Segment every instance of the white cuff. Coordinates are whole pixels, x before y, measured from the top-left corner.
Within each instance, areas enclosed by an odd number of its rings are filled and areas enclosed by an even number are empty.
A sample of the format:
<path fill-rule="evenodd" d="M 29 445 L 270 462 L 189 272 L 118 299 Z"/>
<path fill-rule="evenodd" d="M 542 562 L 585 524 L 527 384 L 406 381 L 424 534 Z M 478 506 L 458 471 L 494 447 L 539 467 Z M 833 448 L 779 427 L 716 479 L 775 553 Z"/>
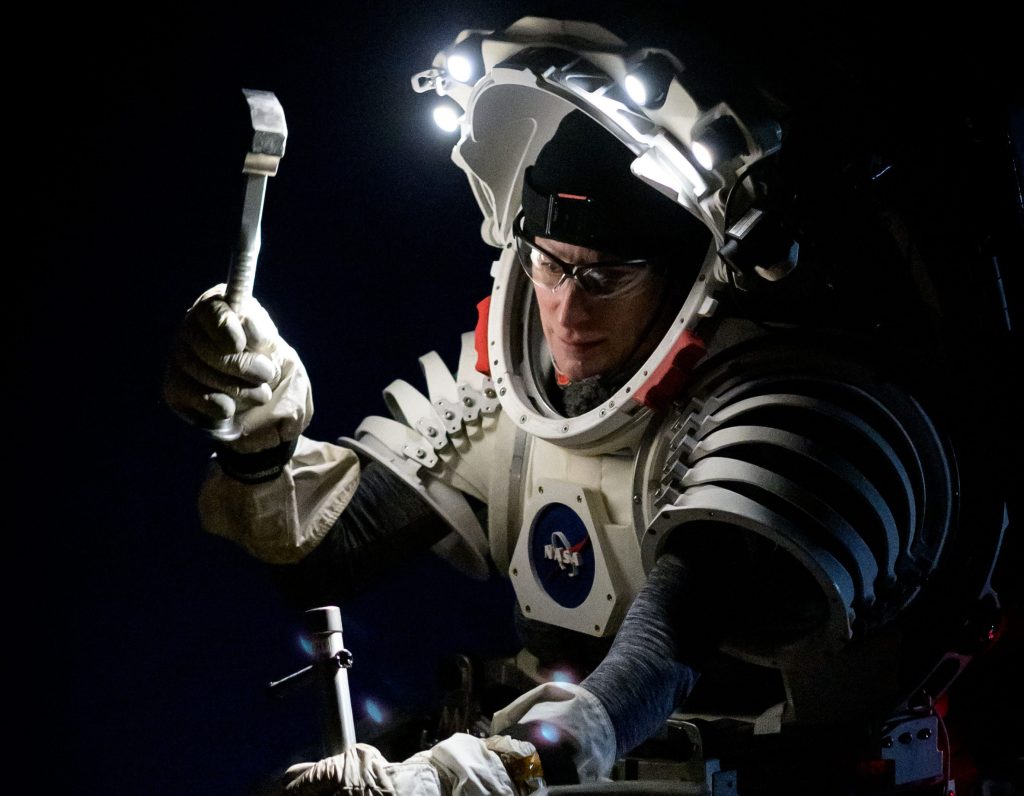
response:
<path fill-rule="evenodd" d="M 247 485 L 234 480 L 214 465 L 200 493 L 199 506 L 203 527 L 209 532 L 232 540 L 257 558 L 271 564 L 290 564 L 301 560 L 319 544 L 351 500 L 358 486 L 359 476 L 358 456 L 346 448 L 300 437 L 293 458 L 278 478 L 261 484 Z"/>

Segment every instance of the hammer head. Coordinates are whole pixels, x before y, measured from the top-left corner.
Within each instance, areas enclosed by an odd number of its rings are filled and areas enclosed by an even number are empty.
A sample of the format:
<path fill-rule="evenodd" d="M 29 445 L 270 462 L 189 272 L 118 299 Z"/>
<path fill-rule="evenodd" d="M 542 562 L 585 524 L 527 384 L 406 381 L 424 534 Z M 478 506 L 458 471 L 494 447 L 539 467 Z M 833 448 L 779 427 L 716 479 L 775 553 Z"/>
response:
<path fill-rule="evenodd" d="M 253 131 L 252 150 L 246 154 L 243 172 L 271 176 L 276 174 L 280 158 L 284 155 L 287 136 L 287 127 L 282 106 L 274 93 L 266 91 L 243 89 L 243 94 L 248 105 Z"/>

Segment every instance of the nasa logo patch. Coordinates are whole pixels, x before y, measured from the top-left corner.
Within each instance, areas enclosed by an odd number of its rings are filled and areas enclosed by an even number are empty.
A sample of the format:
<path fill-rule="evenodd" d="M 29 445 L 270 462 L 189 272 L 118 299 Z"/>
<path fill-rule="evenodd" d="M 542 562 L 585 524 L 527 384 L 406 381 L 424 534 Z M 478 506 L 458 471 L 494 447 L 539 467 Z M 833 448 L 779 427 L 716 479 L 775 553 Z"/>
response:
<path fill-rule="evenodd" d="M 567 608 L 576 608 L 585 601 L 593 586 L 595 570 L 594 561 L 594 549 L 584 522 L 569 506 L 561 503 L 552 503 L 542 507 L 535 517 L 530 530 L 530 552 L 531 564 L 537 581 L 548 595 L 558 604 Z"/>

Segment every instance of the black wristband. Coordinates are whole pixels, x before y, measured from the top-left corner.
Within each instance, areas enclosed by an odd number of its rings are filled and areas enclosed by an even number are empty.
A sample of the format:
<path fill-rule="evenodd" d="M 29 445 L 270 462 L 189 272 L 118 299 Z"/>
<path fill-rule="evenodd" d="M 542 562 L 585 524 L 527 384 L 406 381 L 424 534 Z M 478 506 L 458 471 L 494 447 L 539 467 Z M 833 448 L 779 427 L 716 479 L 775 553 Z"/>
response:
<path fill-rule="evenodd" d="M 222 470 L 230 477 L 244 484 L 256 484 L 268 482 L 278 478 L 294 453 L 297 443 L 297 439 L 285 442 L 278 446 L 252 453 L 239 453 L 220 441 L 214 443 L 216 459 Z"/>

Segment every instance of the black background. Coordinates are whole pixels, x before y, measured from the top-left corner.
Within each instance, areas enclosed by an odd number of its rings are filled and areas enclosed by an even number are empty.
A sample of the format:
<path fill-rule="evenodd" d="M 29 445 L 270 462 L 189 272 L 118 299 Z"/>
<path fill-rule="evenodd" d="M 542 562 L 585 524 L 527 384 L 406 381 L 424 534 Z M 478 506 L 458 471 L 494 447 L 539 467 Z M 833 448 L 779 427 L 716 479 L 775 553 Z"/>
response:
<path fill-rule="evenodd" d="M 975 103 L 1002 102 L 1018 81 L 1004 67 L 1009 21 L 980 11 L 976 19 L 896 22 L 867 7 L 835 11 L 834 19 L 702 11 L 694 5 L 488 3 L 461 0 L 451 4 L 256 6 L 211 10 L 190 6 L 32 13 L 32 57 L 13 75 L 28 110 L 28 156 L 19 146 L 26 128 L 12 118 L 12 161 L 30 170 L 30 289 L 7 292 L 19 329 L 12 395 L 18 472 L 13 537 L 21 542 L 7 560 L 19 596 L 11 601 L 11 660 L 24 661 L 38 687 L 13 689 L 28 709 L 26 747 L 41 758 L 32 780 L 85 793 L 249 793 L 294 761 L 315 755 L 318 733 L 310 699 L 268 702 L 262 686 L 304 665 L 296 617 L 279 599 L 262 569 L 234 547 L 199 530 L 195 502 L 210 444 L 161 404 L 160 381 L 166 349 L 185 310 L 200 292 L 223 279 L 239 222 L 242 87 L 275 91 L 290 125 L 287 152 L 268 188 L 256 292 L 312 376 L 316 412 L 308 435 L 326 440 L 351 432 L 366 414 L 386 414 L 379 391 L 396 377 L 420 384 L 417 357 L 433 348 L 455 365 L 459 334 L 474 327 L 476 302 L 489 292 L 488 268 L 495 254 L 479 238 L 480 215 L 462 173 L 448 159 L 453 142 L 430 121 L 431 95 L 415 95 L 409 80 L 464 28 L 497 29 L 527 14 L 595 20 L 630 42 L 646 45 L 715 40 L 737 59 L 813 94 L 837 79 L 933 125 Z M 508 645 L 509 596 L 504 583 L 471 584 L 430 560 L 405 567 L 379 589 L 344 607 L 358 719 L 367 694 L 394 712 L 414 703 L 433 684 L 432 662 L 442 649 Z"/>

